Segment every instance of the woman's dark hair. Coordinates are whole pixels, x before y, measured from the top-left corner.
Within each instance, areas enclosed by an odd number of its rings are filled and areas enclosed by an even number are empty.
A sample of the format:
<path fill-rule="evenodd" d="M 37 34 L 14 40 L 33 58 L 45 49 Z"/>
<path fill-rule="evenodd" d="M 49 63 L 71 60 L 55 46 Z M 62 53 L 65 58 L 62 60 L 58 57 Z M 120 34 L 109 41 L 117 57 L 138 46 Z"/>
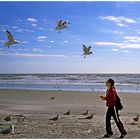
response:
<path fill-rule="evenodd" d="M 115 81 L 112 79 L 108 79 L 108 82 L 111 83 L 111 87 L 114 87 Z"/>

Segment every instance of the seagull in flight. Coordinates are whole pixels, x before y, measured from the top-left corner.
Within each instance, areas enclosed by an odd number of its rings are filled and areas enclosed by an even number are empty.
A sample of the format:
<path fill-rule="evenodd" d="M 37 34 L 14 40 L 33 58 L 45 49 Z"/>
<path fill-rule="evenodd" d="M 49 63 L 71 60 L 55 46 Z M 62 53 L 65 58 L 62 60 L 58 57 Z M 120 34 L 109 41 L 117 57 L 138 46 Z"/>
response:
<path fill-rule="evenodd" d="M 63 22 L 62 20 L 58 20 L 57 23 L 56 28 L 55 26 L 55 30 L 59 30 L 59 31 L 63 29 L 68 28 L 68 24 L 70 24 L 70 22 L 69 21 L 65 21 Z"/>
<path fill-rule="evenodd" d="M 8 38 L 8 42 L 5 42 L 5 46 L 7 46 L 8 48 L 12 45 L 17 44 L 20 42 L 16 42 L 13 37 L 14 36 L 10 33 L 11 32 L 7 30 L 6 33 Z"/>
<path fill-rule="evenodd" d="M 91 48 L 91 46 L 87 47 L 85 45 L 81 45 L 83 46 L 83 52 L 82 56 L 83 54 L 85 59 L 86 55 L 90 55 L 93 54 L 91 50 L 90 52 Z"/>

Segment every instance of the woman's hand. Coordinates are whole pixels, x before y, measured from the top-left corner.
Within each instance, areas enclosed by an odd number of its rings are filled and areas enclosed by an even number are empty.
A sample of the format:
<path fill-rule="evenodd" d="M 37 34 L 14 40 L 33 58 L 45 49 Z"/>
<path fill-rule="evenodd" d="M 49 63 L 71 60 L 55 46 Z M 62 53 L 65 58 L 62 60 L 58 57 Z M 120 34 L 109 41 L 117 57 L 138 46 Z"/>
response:
<path fill-rule="evenodd" d="M 100 95 L 101 100 L 105 100 L 106 97 L 101 95 L 101 97 Z"/>

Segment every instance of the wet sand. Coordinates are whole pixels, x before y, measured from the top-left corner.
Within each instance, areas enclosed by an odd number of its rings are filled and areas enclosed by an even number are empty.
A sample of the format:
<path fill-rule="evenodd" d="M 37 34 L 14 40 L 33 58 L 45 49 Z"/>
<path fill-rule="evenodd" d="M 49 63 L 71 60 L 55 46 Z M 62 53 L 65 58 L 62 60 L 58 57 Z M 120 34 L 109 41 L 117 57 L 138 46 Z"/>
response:
<path fill-rule="evenodd" d="M 97 138 L 101 138 L 105 133 L 105 117 L 106 109 L 105 102 L 98 97 L 102 94 L 91 92 L 64 91 L 41 91 L 35 90 L 37 91 L 31 90 L 0 90 L 0 129 L 7 126 L 11 124 L 15 124 L 15 129 L 14 134 L 8 134 L 6 135 L 0 134 L 0 138 L 59 138 L 92 138 L 96 139 Z M 125 138 L 140 138 L 140 122 L 134 122 L 133 118 L 138 114 L 140 114 L 140 93 L 119 93 L 120 97 L 121 97 L 124 108 L 120 113 L 120 118 L 124 124 L 124 126 L 128 133 Z M 112 126 L 114 134 L 111 138 L 118 138 L 120 134 L 113 120 L 112 122 Z M 81 114 L 87 110 L 89 111 L 89 115 L 93 112 L 93 118 L 88 120 L 86 119 L 78 119 L 83 118 L 87 117 Z M 9 122 L 4 122 L 4 117 L 9 115 L 13 115 L 13 119 Z M 54 117 L 58 114 L 59 116 L 57 121 L 49 120 L 49 119 Z M 19 120 L 18 115 L 26 116 L 24 120 Z M 70 110 L 70 115 L 62 115 L 69 110 Z"/>

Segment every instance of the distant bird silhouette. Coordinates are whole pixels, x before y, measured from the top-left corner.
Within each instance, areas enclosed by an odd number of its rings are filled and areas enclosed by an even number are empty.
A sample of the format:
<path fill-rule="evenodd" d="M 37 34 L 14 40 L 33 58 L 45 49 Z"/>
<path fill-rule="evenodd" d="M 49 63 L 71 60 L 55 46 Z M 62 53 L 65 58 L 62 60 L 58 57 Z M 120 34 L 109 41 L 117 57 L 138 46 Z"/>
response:
<path fill-rule="evenodd" d="M 138 115 L 134 118 L 132 119 L 137 122 L 139 121 L 139 115 L 137 114 Z"/>
<path fill-rule="evenodd" d="M 83 54 L 85 59 L 86 55 L 90 55 L 93 54 L 91 50 L 90 52 L 91 48 L 91 46 L 87 47 L 85 45 L 81 45 L 83 46 L 83 52 L 82 56 Z"/>
<path fill-rule="evenodd" d="M 78 118 L 81 119 L 92 119 L 93 117 L 93 112 L 92 114 L 84 118 Z"/>
<path fill-rule="evenodd" d="M 7 128 L 5 127 L 6 128 L 1 128 L 0 133 L 3 134 L 7 134 L 11 133 L 14 134 L 14 125 L 9 125 L 11 126 Z"/>
<path fill-rule="evenodd" d="M 6 121 L 11 121 L 12 119 L 12 115 L 10 115 L 6 117 L 3 119 Z"/>
<path fill-rule="evenodd" d="M 52 118 L 48 119 L 50 120 L 53 120 L 54 121 L 58 120 L 59 116 L 57 115 L 56 117 Z"/>
<path fill-rule="evenodd" d="M 13 37 L 14 36 L 10 33 L 11 32 L 7 30 L 6 33 L 8 38 L 8 42 L 5 42 L 5 46 L 9 47 L 8 48 L 12 45 L 14 44 L 18 44 L 20 42 L 16 42 Z"/>
<path fill-rule="evenodd" d="M 70 110 L 67 111 L 67 112 L 62 115 L 70 115 Z"/>
<path fill-rule="evenodd" d="M 68 28 L 68 24 L 70 24 L 70 22 L 69 21 L 65 21 L 63 22 L 62 20 L 58 20 L 57 23 L 56 28 L 55 26 L 55 30 L 59 30 L 59 31 L 63 29 Z"/>
<path fill-rule="evenodd" d="M 88 115 L 88 110 L 85 111 L 87 112 L 82 113 L 82 115 Z"/>

